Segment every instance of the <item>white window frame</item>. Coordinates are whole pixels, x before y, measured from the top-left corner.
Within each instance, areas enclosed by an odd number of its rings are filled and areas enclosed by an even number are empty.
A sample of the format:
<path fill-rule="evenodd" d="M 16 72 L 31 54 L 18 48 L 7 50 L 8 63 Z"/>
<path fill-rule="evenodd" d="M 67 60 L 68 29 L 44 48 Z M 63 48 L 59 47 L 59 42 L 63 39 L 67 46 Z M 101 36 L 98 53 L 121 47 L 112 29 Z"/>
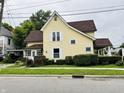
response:
<path fill-rule="evenodd" d="M 61 32 L 57 31 L 56 32 L 52 32 L 51 35 L 51 41 L 56 42 L 63 40 L 61 38 Z M 55 33 L 55 40 L 53 40 L 53 33 Z M 58 41 L 58 36 L 57 35 L 59 32 L 59 39 Z"/>
<path fill-rule="evenodd" d="M 55 59 L 60 59 L 61 58 L 61 54 L 62 52 L 60 48 L 53 48 L 52 51 L 52 58 Z M 54 55 L 54 49 L 59 49 L 59 58 L 55 58 Z"/>

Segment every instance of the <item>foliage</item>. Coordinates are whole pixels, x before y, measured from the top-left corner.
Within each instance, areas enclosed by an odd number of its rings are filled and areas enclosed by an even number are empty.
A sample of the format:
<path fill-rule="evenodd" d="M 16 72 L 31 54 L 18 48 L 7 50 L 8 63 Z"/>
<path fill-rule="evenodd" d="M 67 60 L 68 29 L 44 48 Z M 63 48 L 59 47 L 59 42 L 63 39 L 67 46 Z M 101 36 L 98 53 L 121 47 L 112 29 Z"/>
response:
<path fill-rule="evenodd" d="M 46 60 L 45 65 L 51 65 L 55 64 L 54 61 L 55 60 L 51 60 L 47 59 L 47 62 Z"/>
<path fill-rule="evenodd" d="M 120 48 L 124 48 L 124 43 L 122 43 L 120 47 Z"/>
<path fill-rule="evenodd" d="M 5 56 L 5 57 L 3 61 L 5 63 L 14 63 L 15 61 L 16 60 L 11 57 L 13 56 L 8 54 L 6 55 Z"/>
<path fill-rule="evenodd" d="M 2 23 L 2 26 L 12 32 L 14 29 L 12 26 L 7 23 Z"/>
<path fill-rule="evenodd" d="M 16 27 L 14 31 L 13 37 L 13 41 L 15 45 L 15 46 L 17 49 L 22 48 L 25 46 L 24 42 L 25 36 L 24 30 L 25 31 L 22 27 Z"/>
<path fill-rule="evenodd" d="M 24 41 L 27 36 L 31 31 L 36 30 L 40 30 L 47 21 L 50 16 L 51 12 L 50 11 L 46 11 L 46 12 L 42 10 L 40 10 L 34 14 L 32 14 L 32 16 L 27 20 L 23 21 L 20 25 L 21 26 L 17 26 L 14 30 L 13 40 L 16 47 L 16 48 L 20 49 L 18 48 L 21 48 L 25 47 L 25 42 Z"/>
<path fill-rule="evenodd" d="M 32 31 L 35 29 L 34 24 L 29 20 L 25 20 L 24 22 L 20 24 L 21 26 L 24 30 L 25 37 Z"/>
<path fill-rule="evenodd" d="M 83 66 L 96 65 L 98 62 L 98 57 L 95 55 L 77 55 L 73 57 L 73 60 L 76 66 Z"/>
<path fill-rule="evenodd" d="M 71 56 L 66 56 L 65 59 L 65 64 L 69 65 L 73 65 L 74 64 L 73 59 L 73 57 Z"/>
<path fill-rule="evenodd" d="M 105 64 L 103 65 L 110 64 L 114 64 L 118 61 L 121 60 L 121 57 L 115 56 L 99 56 L 99 64 Z"/>
<path fill-rule="evenodd" d="M 119 66 L 123 66 L 124 65 L 124 61 L 119 61 L 115 63 L 117 64 L 115 65 Z"/>
<path fill-rule="evenodd" d="M 57 60 L 56 60 L 55 64 L 60 65 L 64 65 L 65 64 L 65 60 L 61 59 Z"/>
<path fill-rule="evenodd" d="M 42 10 L 40 10 L 34 14 L 32 14 L 32 16 L 30 18 L 31 22 L 33 23 L 36 30 L 40 30 L 47 21 L 49 19 L 51 12 L 52 11 L 46 11 L 46 12 Z"/>

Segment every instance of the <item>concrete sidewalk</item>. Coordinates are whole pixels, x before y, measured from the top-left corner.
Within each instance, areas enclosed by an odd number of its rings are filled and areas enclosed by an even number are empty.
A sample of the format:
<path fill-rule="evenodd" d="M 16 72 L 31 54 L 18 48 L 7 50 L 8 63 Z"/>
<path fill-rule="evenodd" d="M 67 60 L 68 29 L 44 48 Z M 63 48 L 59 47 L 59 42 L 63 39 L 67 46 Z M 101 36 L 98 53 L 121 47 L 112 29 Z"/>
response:
<path fill-rule="evenodd" d="M 124 70 L 124 68 L 94 68 L 90 67 L 92 68 L 88 67 L 35 67 L 33 68 L 34 67 L 28 69 L 76 69 L 89 70 Z"/>

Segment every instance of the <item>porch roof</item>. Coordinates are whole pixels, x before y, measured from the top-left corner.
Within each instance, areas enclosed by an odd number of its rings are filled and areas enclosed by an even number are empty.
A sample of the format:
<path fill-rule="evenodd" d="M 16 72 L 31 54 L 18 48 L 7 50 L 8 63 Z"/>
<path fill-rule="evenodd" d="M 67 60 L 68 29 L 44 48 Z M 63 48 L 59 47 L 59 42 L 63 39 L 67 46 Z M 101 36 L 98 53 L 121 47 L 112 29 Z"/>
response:
<path fill-rule="evenodd" d="M 43 44 L 37 44 L 33 45 L 25 48 L 28 49 L 42 49 L 43 48 Z"/>

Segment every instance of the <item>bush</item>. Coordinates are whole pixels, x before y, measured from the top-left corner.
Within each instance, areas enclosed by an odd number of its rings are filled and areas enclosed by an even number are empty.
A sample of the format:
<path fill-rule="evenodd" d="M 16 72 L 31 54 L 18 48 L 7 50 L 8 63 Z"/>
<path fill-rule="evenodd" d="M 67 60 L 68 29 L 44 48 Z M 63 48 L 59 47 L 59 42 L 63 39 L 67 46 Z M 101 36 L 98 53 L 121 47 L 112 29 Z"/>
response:
<path fill-rule="evenodd" d="M 47 59 L 47 62 L 46 60 L 45 65 L 51 65 L 55 64 L 54 61 L 55 60 L 51 60 Z"/>
<path fill-rule="evenodd" d="M 45 65 L 45 64 L 47 61 L 46 57 L 44 56 L 35 56 L 34 59 L 34 66 L 41 66 Z"/>
<path fill-rule="evenodd" d="M 83 66 L 96 65 L 98 62 L 98 56 L 96 55 L 78 55 L 74 56 L 73 60 L 75 65 L 79 66 Z"/>
<path fill-rule="evenodd" d="M 119 66 L 123 66 L 124 65 L 124 61 L 119 61 L 115 63 L 117 64 L 115 65 Z"/>
<path fill-rule="evenodd" d="M 121 57 L 115 56 L 109 56 L 111 57 L 107 56 L 99 56 L 99 64 L 107 64 L 105 63 L 110 64 L 114 64 L 118 61 L 121 60 Z"/>
<path fill-rule="evenodd" d="M 5 57 L 3 61 L 5 63 L 13 63 L 17 60 L 15 59 L 13 59 L 11 55 L 7 54 L 6 56 L 5 54 Z"/>
<path fill-rule="evenodd" d="M 33 67 L 34 66 L 34 62 L 30 59 L 27 59 L 26 64 L 27 67 Z"/>
<path fill-rule="evenodd" d="M 73 57 L 71 56 L 67 56 L 65 59 L 65 64 L 69 65 L 73 65 L 74 64 L 73 60 Z"/>
<path fill-rule="evenodd" d="M 64 65 L 65 64 L 65 60 L 61 59 L 60 60 L 56 60 L 56 64 L 59 65 Z"/>

